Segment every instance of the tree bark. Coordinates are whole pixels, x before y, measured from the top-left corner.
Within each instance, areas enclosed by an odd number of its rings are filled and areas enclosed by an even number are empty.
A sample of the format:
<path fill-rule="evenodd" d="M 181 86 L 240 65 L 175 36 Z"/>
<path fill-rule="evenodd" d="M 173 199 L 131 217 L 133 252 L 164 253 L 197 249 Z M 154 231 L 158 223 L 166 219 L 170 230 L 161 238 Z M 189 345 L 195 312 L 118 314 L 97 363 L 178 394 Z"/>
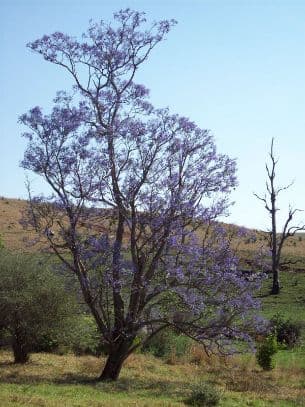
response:
<path fill-rule="evenodd" d="M 99 378 L 99 381 L 116 381 L 118 378 L 123 364 L 125 360 L 128 356 L 128 354 L 129 353 L 118 350 L 119 351 L 112 351 L 108 356 L 106 363 L 102 372 Z"/>
<path fill-rule="evenodd" d="M 25 343 L 20 336 L 16 335 L 14 335 L 12 341 L 12 347 L 14 355 L 14 363 L 18 364 L 22 364 L 26 363 L 29 359 L 29 353 L 27 347 Z"/>
<path fill-rule="evenodd" d="M 273 275 L 273 281 L 272 288 L 270 293 L 273 295 L 275 295 L 279 294 L 280 290 L 279 277 L 279 271 L 277 267 L 272 271 Z"/>

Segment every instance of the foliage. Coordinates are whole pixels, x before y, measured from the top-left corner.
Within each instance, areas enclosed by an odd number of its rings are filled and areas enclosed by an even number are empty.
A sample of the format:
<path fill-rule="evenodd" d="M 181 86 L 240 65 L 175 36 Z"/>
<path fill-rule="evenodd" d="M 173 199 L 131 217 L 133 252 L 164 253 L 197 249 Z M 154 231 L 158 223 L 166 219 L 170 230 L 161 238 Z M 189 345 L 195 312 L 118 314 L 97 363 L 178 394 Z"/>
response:
<path fill-rule="evenodd" d="M 219 404 L 221 398 L 221 394 L 215 387 L 208 383 L 204 382 L 200 382 L 193 385 L 191 396 L 186 400 L 186 404 L 193 406 L 201 407 L 216 406 Z"/>
<path fill-rule="evenodd" d="M 178 357 L 185 356 L 190 348 L 191 344 L 191 340 L 183 335 L 179 335 L 169 330 L 163 330 L 154 336 L 147 342 L 143 348 L 143 352 L 148 352 L 157 357 L 162 357 L 169 358 L 173 354 Z"/>
<path fill-rule="evenodd" d="M 210 131 L 200 128 L 187 118 L 170 113 L 168 109 L 156 109 L 149 103 L 149 90 L 134 82 L 136 72 L 154 48 L 166 36 L 175 21 L 161 21 L 148 28 L 144 14 L 127 9 L 115 13 L 113 25 L 102 22 L 91 25 L 81 41 L 59 32 L 35 41 L 28 46 L 50 62 L 63 68 L 75 81 L 73 97 L 64 92 L 58 93 L 51 114 L 44 114 L 38 106 L 21 116 L 20 121 L 30 129 L 25 135 L 29 143 L 21 166 L 43 177 L 53 191 L 52 197 L 34 197 L 30 203 L 27 226 L 32 226 L 49 244 L 68 269 L 77 276 L 85 300 L 107 345 L 109 356 L 100 379 L 117 380 L 123 362 L 141 343 L 135 341 L 140 332 L 147 332 L 142 337 L 142 345 L 162 329 L 171 328 L 209 346 L 227 351 L 229 345 L 234 339 L 250 341 L 251 335 L 259 324 L 255 315 L 259 303 L 252 296 L 258 286 L 257 281 L 248 281 L 238 270 L 239 264 L 225 229 L 216 222 L 217 216 L 226 214 L 229 206 L 228 193 L 236 186 L 235 161 L 217 151 Z M 203 224 L 207 230 L 203 237 L 196 232 Z"/>
<path fill-rule="evenodd" d="M 274 334 L 269 334 L 263 341 L 260 345 L 257 351 L 256 356 L 258 364 L 265 370 L 272 370 L 275 366 L 274 356 L 278 350 L 278 347 L 276 337 Z"/>
<path fill-rule="evenodd" d="M 60 346 L 61 338 L 59 338 L 59 332 L 55 332 L 53 331 L 46 333 L 42 333 L 36 340 L 32 342 L 31 347 L 31 352 L 53 352 L 57 350 L 58 350 L 59 346 Z"/>
<path fill-rule="evenodd" d="M 76 304 L 72 296 L 65 291 L 62 279 L 32 256 L 4 251 L 1 255 L 0 262 L 1 279 L 0 284 L 0 326 L 8 335 L 15 354 L 15 361 L 23 363 L 27 361 L 30 352 L 40 350 L 51 350 L 58 346 L 61 337 L 69 328 L 72 322 L 71 316 L 76 309 Z"/>
<path fill-rule="evenodd" d="M 96 356 L 100 356 L 105 350 L 102 343 L 101 338 L 94 320 L 91 316 L 86 315 L 82 315 L 77 318 L 75 325 L 71 328 L 71 332 L 69 336 L 70 340 L 67 344 L 72 351 L 77 355 L 83 355 L 87 354 Z"/>
<path fill-rule="evenodd" d="M 290 319 L 286 319 L 280 314 L 276 314 L 271 320 L 271 325 L 275 332 L 277 338 L 277 342 L 290 348 L 296 346 L 300 341 L 302 333 L 302 329 L 304 328 L 304 324 L 299 321 L 294 321 Z"/>

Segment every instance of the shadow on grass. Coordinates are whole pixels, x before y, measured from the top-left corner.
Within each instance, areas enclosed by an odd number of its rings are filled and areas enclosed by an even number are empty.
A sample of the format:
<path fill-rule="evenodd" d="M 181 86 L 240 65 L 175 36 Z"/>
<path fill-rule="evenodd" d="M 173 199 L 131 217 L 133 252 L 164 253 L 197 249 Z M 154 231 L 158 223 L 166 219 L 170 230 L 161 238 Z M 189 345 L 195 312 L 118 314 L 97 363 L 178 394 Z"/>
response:
<path fill-rule="evenodd" d="M 80 374 L 69 373 L 57 378 L 48 378 L 41 376 L 21 374 L 17 372 L 10 372 L 0 378 L 0 383 L 26 385 L 44 384 L 57 385 L 78 385 L 87 386 L 94 389 L 105 391 L 109 393 L 113 393 L 122 392 L 127 393 L 148 392 L 150 396 L 160 397 L 165 395 L 169 397 L 173 396 L 178 397 L 184 397 L 189 391 L 189 385 L 181 380 L 170 381 L 172 380 L 162 379 L 164 380 L 149 378 L 149 379 L 134 377 L 125 377 L 123 376 L 114 382 L 102 382 L 95 378 Z M 11 362 L 4 365 L 7 366 L 13 365 Z"/>
<path fill-rule="evenodd" d="M 0 368 L 3 368 L 12 366 L 16 366 L 16 364 L 12 361 L 6 360 L 8 361 L 4 361 L 0 362 Z"/>

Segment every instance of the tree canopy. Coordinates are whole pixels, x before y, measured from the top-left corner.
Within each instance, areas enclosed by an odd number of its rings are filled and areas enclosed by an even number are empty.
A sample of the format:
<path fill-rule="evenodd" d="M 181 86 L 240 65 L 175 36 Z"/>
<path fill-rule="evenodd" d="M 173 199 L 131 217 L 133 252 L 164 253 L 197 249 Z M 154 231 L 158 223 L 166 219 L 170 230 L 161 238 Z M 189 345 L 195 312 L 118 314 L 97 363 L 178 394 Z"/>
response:
<path fill-rule="evenodd" d="M 29 44 L 30 48 L 48 61 L 63 68 L 75 81 L 73 93 L 58 92 L 51 114 L 44 114 L 41 108 L 35 107 L 19 119 L 30 129 L 25 135 L 29 142 L 22 164 L 24 168 L 42 176 L 54 192 L 52 196 L 32 198 L 28 222 L 38 230 L 69 270 L 77 275 L 84 298 L 94 317 L 109 351 L 108 359 L 101 375 L 102 380 L 117 379 L 123 362 L 131 352 L 161 330 L 170 327 L 200 342 L 207 348 L 224 350 L 233 339 L 249 340 L 257 324 L 255 313 L 258 306 L 252 295 L 257 286 L 256 282 L 247 281 L 238 270 L 238 260 L 231 248 L 224 229 L 216 221 L 217 217 L 226 213 L 229 205 L 228 194 L 236 186 L 235 161 L 217 152 L 213 138 L 208 130 L 200 128 L 189 119 L 172 113 L 167 109 L 154 108 L 149 101 L 149 91 L 142 85 L 134 82 L 137 70 L 148 58 L 154 47 L 163 40 L 176 21 L 162 21 L 148 26 L 144 14 L 127 9 L 116 13 L 112 25 L 101 21 L 91 25 L 81 41 L 58 32 Z"/>

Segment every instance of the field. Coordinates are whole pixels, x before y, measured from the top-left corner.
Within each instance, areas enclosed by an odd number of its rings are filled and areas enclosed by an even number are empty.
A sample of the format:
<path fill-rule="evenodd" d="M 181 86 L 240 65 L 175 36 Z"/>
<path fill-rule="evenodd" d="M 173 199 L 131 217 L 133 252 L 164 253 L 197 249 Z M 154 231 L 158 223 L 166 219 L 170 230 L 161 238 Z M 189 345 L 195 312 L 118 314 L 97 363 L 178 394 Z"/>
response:
<path fill-rule="evenodd" d="M 216 387 L 221 393 L 221 401 L 219 405 L 231 407 L 255 406 L 305 406 L 305 344 L 293 350 L 281 350 L 276 356 L 276 368 L 269 372 L 262 371 L 256 363 L 254 355 L 250 354 L 228 358 L 207 357 L 199 346 L 194 344 L 185 356 L 179 358 L 174 354 L 162 358 L 156 358 L 149 354 L 134 354 L 125 363 L 119 380 L 115 383 L 99 383 L 95 381 L 103 366 L 103 358 L 88 356 L 61 355 L 40 353 L 31 355 L 30 362 L 23 366 L 14 365 L 11 352 L 4 350 L 0 351 L 0 407 L 42 406 L 49 407 L 70 407 L 151 406 L 183 406 L 195 382 L 204 381 Z M 290 239 L 284 253 L 293 259 L 298 258 L 299 262 L 294 268 L 294 272 L 286 271 L 281 273 L 282 290 L 280 296 L 269 296 L 270 280 L 266 280 L 259 295 L 263 304 L 263 314 L 269 318 L 278 313 L 285 317 L 298 321 L 305 321 L 305 264 L 304 256 L 305 250 L 305 235 L 300 235 Z M 0 233 L 5 246 L 13 250 L 24 249 L 24 239 L 27 234 L 18 222 L 25 207 L 25 201 L 2 198 L 0 202 Z M 258 248 L 265 238 L 261 232 L 257 232 L 256 242 L 244 242 L 240 245 L 241 252 L 244 256 Z"/>
<path fill-rule="evenodd" d="M 130 406 L 183 406 L 193 384 L 199 380 L 204 380 L 215 385 L 222 393 L 220 406 L 236 407 L 251 406 L 305 406 L 305 349 L 292 352 L 282 351 L 277 356 L 277 368 L 270 372 L 263 372 L 258 368 L 252 355 L 237 358 L 208 360 L 198 349 L 194 348 L 190 357 L 193 363 L 185 362 L 162 361 L 151 356 L 139 354 L 132 355 L 126 362 L 119 380 L 115 383 L 98 383 L 93 380 L 100 371 L 102 363 L 100 359 L 90 356 L 77 357 L 70 355 L 63 356 L 47 354 L 32 354 L 31 362 L 21 368 L 12 364 L 11 354 L 3 351 L 0 354 L 1 407 L 42 406 L 50 407 L 65 406 L 91 407 Z"/>
<path fill-rule="evenodd" d="M 23 366 L 17 366 L 12 363 L 12 354 L 7 351 L 0 351 L 0 407 L 42 406 L 47 407 L 76 407 L 163 406 L 182 406 L 190 393 L 194 383 L 203 380 L 215 386 L 221 393 L 220 406 L 236 407 L 251 406 L 255 407 L 268 406 L 305 406 L 305 346 L 291 350 L 281 350 L 276 356 L 276 369 L 266 373 L 259 368 L 253 354 L 223 358 L 208 358 L 199 346 L 194 345 L 187 355 L 179 359 L 174 355 L 161 359 L 148 354 L 134 354 L 126 361 L 119 380 L 115 383 L 99 383 L 94 380 L 101 371 L 104 359 L 91 356 L 77 357 L 73 355 L 33 354 L 29 363 Z M 305 275 L 301 273 L 286 273 L 282 275 L 283 290 L 279 297 L 267 296 L 269 281 L 265 282 L 261 295 L 264 306 L 264 314 L 270 316 L 277 312 L 296 320 L 305 320 Z"/>

